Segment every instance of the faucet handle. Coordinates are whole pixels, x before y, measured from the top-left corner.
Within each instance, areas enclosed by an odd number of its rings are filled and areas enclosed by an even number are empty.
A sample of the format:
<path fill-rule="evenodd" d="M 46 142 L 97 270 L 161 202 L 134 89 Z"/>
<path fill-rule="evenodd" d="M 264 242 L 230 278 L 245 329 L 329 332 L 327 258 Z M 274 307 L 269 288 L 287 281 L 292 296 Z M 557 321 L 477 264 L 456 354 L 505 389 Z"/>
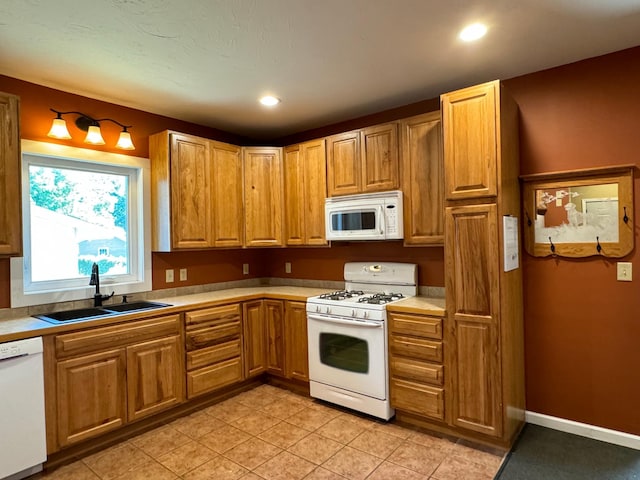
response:
<path fill-rule="evenodd" d="M 127 299 L 128 295 L 122 295 L 122 303 L 127 303 Z"/>

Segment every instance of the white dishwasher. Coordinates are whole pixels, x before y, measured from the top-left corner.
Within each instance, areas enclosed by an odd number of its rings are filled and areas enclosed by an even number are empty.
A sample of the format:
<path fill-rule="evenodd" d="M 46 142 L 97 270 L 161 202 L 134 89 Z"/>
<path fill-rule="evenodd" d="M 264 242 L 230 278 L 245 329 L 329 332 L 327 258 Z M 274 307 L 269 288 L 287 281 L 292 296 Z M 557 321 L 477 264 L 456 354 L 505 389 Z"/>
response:
<path fill-rule="evenodd" d="M 0 479 L 20 479 L 42 470 L 42 464 L 46 459 L 46 446 L 44 400 L 43 357 L 42 337 L 33 338 L 0 344 Z"/>

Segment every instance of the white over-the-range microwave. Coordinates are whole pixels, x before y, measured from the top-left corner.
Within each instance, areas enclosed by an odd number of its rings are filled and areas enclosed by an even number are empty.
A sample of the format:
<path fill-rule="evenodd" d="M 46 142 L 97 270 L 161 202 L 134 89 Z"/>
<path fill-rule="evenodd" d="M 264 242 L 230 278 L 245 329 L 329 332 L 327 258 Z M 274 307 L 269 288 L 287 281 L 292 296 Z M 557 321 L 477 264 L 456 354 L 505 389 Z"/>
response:
<path fill-rule="evenodd" d="M 378 240 L 403 239 L 403 198 L 401 190 L 326 198 L 325 205 L 326 240 Z"/>

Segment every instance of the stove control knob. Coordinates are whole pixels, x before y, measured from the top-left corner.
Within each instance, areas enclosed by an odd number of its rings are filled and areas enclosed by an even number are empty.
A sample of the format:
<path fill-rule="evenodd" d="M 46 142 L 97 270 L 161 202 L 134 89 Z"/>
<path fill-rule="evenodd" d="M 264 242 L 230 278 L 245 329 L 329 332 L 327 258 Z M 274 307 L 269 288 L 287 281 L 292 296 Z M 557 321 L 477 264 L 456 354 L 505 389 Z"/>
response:
<path fill-rule="evenodd" d="M 365 311 L 363 313 L 364 318 L 367 319 L 369 315 L 369 312 Z"/>
<path fill-rule="evenodd" d="M 316 307 L 316 313 L 319 313 L 320 311 L 320 307 L 318 304 Z"/>
<path fill-rule="evenodd" d="M 352 317 L 356 317 L 357 315 L 355 309 L 352 309 L 351 317 L 352 315 Z"/>
<path fill-rule="evenodd" d="M 331 311 L 330 307 L 326 307 L 326 314 L 330 314 L 331 312 Z"/>

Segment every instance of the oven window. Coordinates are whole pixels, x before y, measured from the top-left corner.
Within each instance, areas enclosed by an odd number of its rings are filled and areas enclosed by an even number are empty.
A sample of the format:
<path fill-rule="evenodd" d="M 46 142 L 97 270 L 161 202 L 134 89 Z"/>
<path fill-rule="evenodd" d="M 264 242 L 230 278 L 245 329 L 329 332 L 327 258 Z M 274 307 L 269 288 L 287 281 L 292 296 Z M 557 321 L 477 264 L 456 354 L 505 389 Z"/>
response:
<path fill-rule="evenodd" d="M 320 333 L 320 359 L 323 364 L 347 371 L 359 373 L 368 373 L 369 369 L 369 354 L 367 342 L 359 338 L 339 334 L 329 333 Z"/>
<path fill-rule="evenodd" d="M 332 221 L 332 227 L 333 231 L 351 231 L 370 230 L 375 229 L 375 221 L 376 215 L 375 211 L 358 211 L 360 212 L 342 213 L 335 213 L 331 215 Z"/>

